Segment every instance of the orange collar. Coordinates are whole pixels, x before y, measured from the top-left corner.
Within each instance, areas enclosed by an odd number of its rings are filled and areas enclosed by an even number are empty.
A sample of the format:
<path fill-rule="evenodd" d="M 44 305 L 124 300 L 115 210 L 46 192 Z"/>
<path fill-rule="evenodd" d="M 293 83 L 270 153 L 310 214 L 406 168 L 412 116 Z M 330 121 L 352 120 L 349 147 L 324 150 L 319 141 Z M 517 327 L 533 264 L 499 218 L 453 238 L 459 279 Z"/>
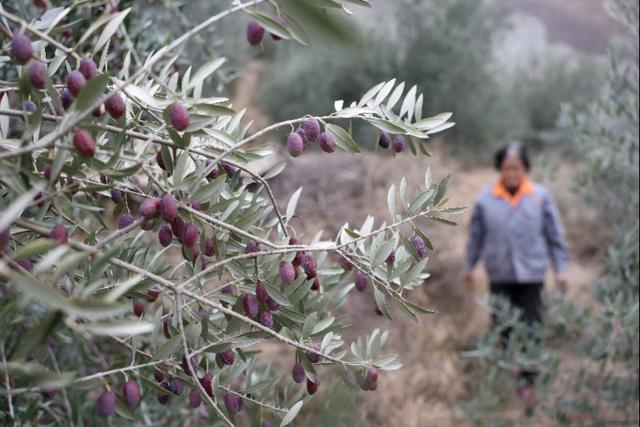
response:
<path fill-rule="evenodd" d="M 503 185 L 502 181 L 498 181 L 494 186 L 493 191 L 494 196 L 502 198 L 508 202 L 509 202 L 510 207 L 516 207 L 523 196 L 531 194 L 535 191 L 532 183 L 526 178 L 524 178 L 521 183 L 516 193 L 512 195 Z"/>

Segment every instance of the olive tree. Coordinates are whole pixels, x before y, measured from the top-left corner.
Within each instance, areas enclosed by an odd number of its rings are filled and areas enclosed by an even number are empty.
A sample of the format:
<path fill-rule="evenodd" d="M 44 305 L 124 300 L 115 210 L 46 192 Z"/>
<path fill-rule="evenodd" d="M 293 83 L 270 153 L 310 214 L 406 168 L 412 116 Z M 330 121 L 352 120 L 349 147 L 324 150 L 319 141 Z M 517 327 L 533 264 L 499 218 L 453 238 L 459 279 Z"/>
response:
<path fill-rule="evenodd" d="M 427 170 L 424 185 L 410 190 L 404 179 L 388 191 L 389 218 L 367 217 L 361 226 L 343 225 L 336 236 L 304 236 L 292 225 L 302 188 L 280 204 L 272 192 L 269 181 L 284 171 L 286 163 L 316 144 L 325 152 L 327 163 L 337 148 L 357 155 L 362 150 L 349 131 L 354 120 L 376 127 L 393 155 L 426 153 L 425 139 L 452 126 L 449 113 L 422 118 L 423 97 L 403 82 L 384 81 L 367 91 L 359 100 L 335 101 L 333 112 L 318 118 L 304 114 L 257 130 L 218 88 L 225 77 L 225 59 L 214 52 L 199 65 L 182 56 L 188 44 L 227 17 L 244 13 L 248 26 L 237 31 L 255 50 L 265 43 L 312 42 L 303 23 L 312 18 L 333 32 L 332 16 L 369 3 L 365 0 L 267 0 L 236 1 L 166 42 L 140 31 L 154 24 L 145 9 L 158 2 L 123 2 L 118 6 L 102 1 L 70 2 L 54 7 L 45 0 L 0 5 L 0 28 L 3 34 L 0 61 L 0 318 L 0 378 L 3 422 L 21 424 L 95 425 L 107 421 L 127 425 L 138 422 L 172 425 L 206 419 L 206 425 L 290 423 L 319 387 L 322 375 L 333 366 L 352 386 L 375 391 L 380 372 L 402 367 L 398 357 L 383 350 L 389 334 L 376 330 L 346 346 L 340 334 L 349 325 L 339 310 L 351 298 L 365 298 L 381 317 L 402 314 L 414 320 L 431 311 L 410 301 L 410 291 L 424 282 L 430 240 L 414 223 L 419 217 L 453 225 L 448 217 L 462 209 L 445 207 L 449 178 L 434 183 Z M 266 142 L 266 136 L 281 139 L 291 157 L 258 174 L 253 164 L 284 151 Z M 270 342 L 280 342 L 289 355 L 287 360 L 271 360 L 260 352 Z"/>

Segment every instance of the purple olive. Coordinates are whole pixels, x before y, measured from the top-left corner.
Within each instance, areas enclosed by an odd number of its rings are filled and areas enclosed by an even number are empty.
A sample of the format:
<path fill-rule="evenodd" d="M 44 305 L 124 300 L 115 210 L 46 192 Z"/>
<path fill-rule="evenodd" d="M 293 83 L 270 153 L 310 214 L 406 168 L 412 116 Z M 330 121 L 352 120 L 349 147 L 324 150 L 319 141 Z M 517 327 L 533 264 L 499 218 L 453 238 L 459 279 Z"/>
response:
<path fill-rule="evenodd" d="M 246 254 L 258 252 L 261 250 L 259 243 L 254 240 L 249 240 L 246 245 L 245 248 L 244 253 Z"/>
<path fill-rule="evenodd" d="M 350 259 L 345 256 L 341 254 L 340 254 L 338 258 L 338 262 L 342 268 L 346 271 L 348 271 L 352 270 L 353 266 L 353 264 L 350 260 Z"/>
<path fill-rule="evenodd" d="M 95 63 L 91 58 L 86 57 L 81 59 L 79 66 L 79 71 L 84 77 L 87 81 L 91 79 L 96 76 L 98 72 L 97 67 Z"/>
<path fill-rule="evenodd" d="M 271 312 L 267 309 L 261 311 L 259 318 L 259 323 L 264 326 L 268 328 L 272 328 L 273 326 L 273 317 Z"/>
<path fill-rule="evenodd" d="M 203 377 L 199 379 L 200 382 L 205 391 L 208 395 L 212 397 L 213 395 L 213 390 L 212 386 L 214 377 L 212 373 L 206 373 Z"/>
<path fill-rule="evenodd" d="M 301 136 L 298 133 L 294 132 L 288 135 L 287 142 L 287 149 L 289 153 L 292 157 L 297 157 L 301 155 L 304 150 L 304 142 Z"/>
<path fill-rule="evenodd" d="M 57 241 L 61 244 L 66 244 L 68 241 L 68 234 L 66 228 L 61 224 L 56 224 L 51 230 L 49 234 L 50 238 Z"/>
<path fill-rule="evenodd" d="M 71 94 L 75 97 L 77 97 L 82 89 L 86 85 L 86 80 L 83 74 L 79 71 L 75 70 L 76 71 L 72 71 L 67 75 L 66 80 L 67 87 Z"/>
<path fill-rule="evenodd" d="M 199 407 L 200 406 L 202 402 L 202 398 L 199 392 L 196 388 L 192 388 L 190 392 L 189 399 L 189 404 L 190 408 L 194 409 Z"/>
<path fill-rule="evenodd" d="M 320 133 L 320 124 L 318 120 L 314 118 L 307 118 L 303 124 L 303 129 L 306 136 L 308 140 L 313 141 L 317 139 Z"/>
<path fill-rule="evenodd" d="M 25 35 L 21 33 L 17 33 L 12 36 L 10 46 L 11 55 L 15 60 L 18 64 L 23 65 L 27 63 L 31 58 L 33 53 L 32 45 L 30 39 Z"/>
<path fill-rule="evenodd" d="M 361 292 L 365 290 L 368 286 L 369 282 L 369 280 L 368 276 L 363 273 L 359 271 L 355 273 L 355 286 L 357 290 Z"/>
<path fill-rule="evenodd" d="M 317 273 L 317 264 L 315 259 L 312 255 L 308 254 L 304 254 L 301 264 L 303 268 L 308 279 L 315 278 Z"/>
<path fill-rule="evenodd" d="M 324 132 L 320 134 L 319 139 L 320 145 L 323 151 L 330 153 L 334 152 L 336 147 L 336 143 L 332 135 L 326 132 Z"/>
<path fill-rule="evenodd" d="M 265 31 L 264 27 L 254 20 L 253 20 L 248 23 L 246 34 L 246 38 L 250 45 L 254 46 L 259 44 L 262 42 Z"/>
<path fill-rule="evenodd" d="M 295 363 L 292 369 L 292 377 L 295 383 L 301 383 L 305 380 L 306 376 L 304 368 L 302 364 L 300 363 Z"/>
<path fill-rule="evenodd" d="M 147 218 L 155 218 L 158 214 L 161 201 L 157 198 L 149 198 L 151 199 L 146 199 L 140 204 L 139 209 L 139 213 L 142 217 Z"/>
<path fill-rule="evenodd" d="M 39 61 L 33 61 L 30 65 L 28 69 L 28 75 L 31 86 L 37 89 L 44 89 L 46 81 L 46 66 L 43 62 Z"/>
<path fill-rule="evenodd" d="M 270 296 L 268 300 L 267 299 L 266 304 L 270 311 L 278 311 L 280 307 L 280 304 L 274 299 Z"/>
<path fill-rule="evenodd" d="M 381 148 L 386 149 L 391 145 L 391 137 L 388 133 L 383 131 L 380 135 L 378 143 Z"/>
<path fill-rule="evenodd" d="M 169 108 L 169 112 L 170 122 L 171 126 L 178 131 L 182 131 L 186 129 L 189 125 L 190 120 L 188 110 L 183 104 L 177 102 L 172 104 Z"/>
<path fill-rule="evenodd" d="M 406 142 L 404 136 L 400 135 L 395 135 L 393 139 L 392 146 L 394 152 L 398 153 L 402 152 L 405 148 Z"/>
<path fill-rule="evenodd" d="M 420 258 L 424 258 L 426 255 L 426 247 L 424 241 L 421 237 L 416 234 L 415 234 L 410 237 L 410 241 L 417 253 Z"/>
<path fill-rule="evenodd" d="M 118 222 L 118 228 L 121 229 L 125 228 L 131 225 L 134 221 L 134 217 L 129 213 L 124 213 L 119 217 Z"/>
<path fill-rule="evenodd" d="M 295 279 L 295 269 L 291 262 L 287 261 L 282 261 L 279 266 L 279 276 L 284 283 L 288 285 L 292 283 Z"/>
<path fill-rule="evenodd" d="M 170 380 L 169 385 L 169 391 L 176 395 L 180 395 L 182 393 L 183 389 L 183 384 L 182 382 L 179 378 L 175 377 Z"/>
<path fill-rule="evenodd" d="M 199 232 L 198 227 L 194 224 L 189 223 L 185 225 L 182 235 L 182 242 L 185 246 L 190 247 L 194 247 L 194 246 L 198 240 L 199 236 Z"/>
<path fill-rule="evenodd" d="M 137 406 L 141 398 L 141 394 L 139 386 L 135 381 L 131 380 L 124 383 L 122 387 L 122 391 L 123 397 L 128 406 L 133 407 Z"/>
<path fill-rule="evenodd" d="M 210 257 L 215 255 L 216 253 L 216 248 L 214 240 L 210 238 L 206 238 L 204 242 L 204 244 L 205 250 L 204 248 L 205 255 Z"/>
<path fill-rule="evenodd" d="M 314 350 L 312 351 L 307 353 L 307 357 L 311 363 L 317 363 L 321 360 L 321 355 L 318 353 L 320 349 L 320 345 L 316 343 L 310 345 L 310 347 Z"/>
<path fill-rule="evenodd" d="M 256 284 L 256 288 L 255 292 L 258 299 L 259 300 L 265 302 L 270 298 L 269 294 L 267 289 L 263 282 L 259 281 Z"/>
<path fill-rule="evenodd" d="M 79 129 L 74 133 L 73 138 L 73 143 L 74 147 L 79 155 L 84 158 L 90 158 L 94 156 L 97 149 L 96 144 L 90 133 L 83 129 Z"/>
<path fill-rule="evenodd" d="M 178 208 L 176 199 L 172 195 L 167 193 L 161 197 L 160 201 L 159 210 L 160 214 L 164 220 L 170 223 L 174 221 L 177 216 Z"/>
<path fill-rule="evenodd" d="M 113 188 L 110 191 L 111 198 L 114 203 L 118 203 L 123 200 L 124 196 L 124 194 L 121 190 Z"/>
<path fill-rule="evenodd" d="M 309 379 L 307 379 L 307 391 L 309 395 L 312 395 L 316 393 L 319 387 L 320 381 L 319 382 L 319 378 L 316 374 L 313 381 Z"/>
<path fill-rule="evenodd" d="M 253 319 L 255 319 L 258 315 L 259 304 L 257 298 L 254 294 L 242 294 L 242 302 L 244 311 L 247 316 Z"/>
<path fill-rule="evenodd" d="M 106 100 L 104 104 L 106 110 L 113 119 L 118 119 L 124 115 L 126 107 L 125 103 L 122 97 L 118 94 L 114 94 Z"/>
<path fill-rule="evenodd" d="M 228 349 L 224 351 L 220 353 L 219 353 L 222 363 L 226 365 L 231 365 L 234 363 L 235 355 L 232 349 Z"/>
<path fill-rule="evenodd" d="M 224 397 L 224 401 L 226 406 L 230 412 L 235 413 L 239 413 L 242 408 L 243 404 L 243 400 L 241 397 L 231 393 L 226 393 Z"/>
<path fill-rule="evenodd" d="M 97 416 L 104 418 L 111 416 L 115 412 L 116 404 L 116 396 L 114 392 L 109 390 L 105 390 L 99 397 L 96 406 Z"/>

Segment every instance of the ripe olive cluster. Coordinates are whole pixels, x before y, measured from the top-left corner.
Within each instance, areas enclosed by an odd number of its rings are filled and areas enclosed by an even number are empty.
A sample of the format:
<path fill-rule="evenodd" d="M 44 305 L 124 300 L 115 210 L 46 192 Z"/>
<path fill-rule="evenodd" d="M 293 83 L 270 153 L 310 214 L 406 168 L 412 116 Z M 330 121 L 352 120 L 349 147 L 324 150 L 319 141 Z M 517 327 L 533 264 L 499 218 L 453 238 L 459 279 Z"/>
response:
<path fill-rule="evenodd" d="M 287 140 L 287 149 L 290 155 L 294 157 L 299 157 L 310 142 L 318 140 L 322 150 L 328 153 L 333 153 L 336 147 L 336 143 L 332 135 L 326 131 L 321 133 L 320 122 L 315 118 L 309 118 L 304 121 L 302 126 L 295 131 L 289 134 Z"/>
<path fill-rule="evenodd" d="M 404 135 L 395 135 L 392 137 L 388 132 L 382 132 L 379 138 L 378 144 L 382 149 L 387 149 L 391 146 L 392 150 L 397 153 L 401 152 L 405 149 L 406 145 L 406 141 Z"/>

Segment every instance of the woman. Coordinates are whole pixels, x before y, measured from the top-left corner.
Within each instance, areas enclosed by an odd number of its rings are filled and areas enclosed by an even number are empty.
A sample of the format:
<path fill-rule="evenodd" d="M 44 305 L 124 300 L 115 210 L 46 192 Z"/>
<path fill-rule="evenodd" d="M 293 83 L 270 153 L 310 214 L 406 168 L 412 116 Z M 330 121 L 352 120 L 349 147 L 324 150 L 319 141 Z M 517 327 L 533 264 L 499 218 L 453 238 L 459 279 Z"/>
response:
<path fill-rule="evenodd" d="M 497 182 L 482 191 L 477 201 L 472 215 L 465 262 L 464 281 L 472 283 L 472 271 L 481 256 L 489 277 L 491 294 L 502 296 L 522 311 L 523 320 L 529 323 L 541 322 L 541 295 L 545 272 L 549 263 L 553 265 L 557 285 L 564 291 L 567 282 L 566 265 L 569 256 L 564 232 L 554 200 L 544 187 L 530 181 L 527 175 L 530 165 L 526 149 L 521 144 L 515 143 L 500 149 L 495 156 L 495 166 L 500 175 Z M 527 383 L 518 393 L 530 410 L 535 400 L 534 382 L 536 373 L 525 372 L 521 375 Z"/>

